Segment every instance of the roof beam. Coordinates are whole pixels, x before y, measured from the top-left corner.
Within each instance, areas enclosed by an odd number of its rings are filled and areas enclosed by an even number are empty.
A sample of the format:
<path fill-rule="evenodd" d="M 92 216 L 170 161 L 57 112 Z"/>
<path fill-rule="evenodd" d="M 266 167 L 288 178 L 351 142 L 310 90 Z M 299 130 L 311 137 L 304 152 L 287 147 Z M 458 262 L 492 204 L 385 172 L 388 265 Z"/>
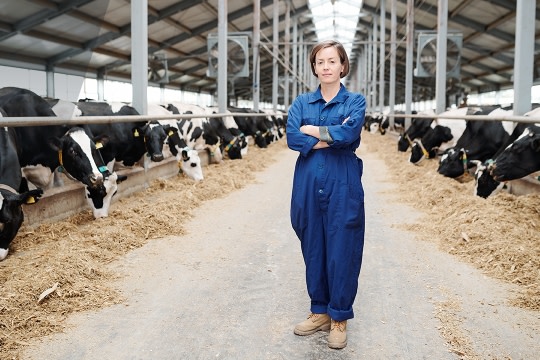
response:
<path fill-rule="evenodd" d="M 23 33 L 39 25 L 64 14 L 76 8 L 91 2 L 94 0 L 71 0 L 56 5 L 56 8 L 44 9 L 19 21 L 12 25 L 12 31 L 11 31 L 0 36 L 0 41 L 7 39 L 20 33 Z"/>

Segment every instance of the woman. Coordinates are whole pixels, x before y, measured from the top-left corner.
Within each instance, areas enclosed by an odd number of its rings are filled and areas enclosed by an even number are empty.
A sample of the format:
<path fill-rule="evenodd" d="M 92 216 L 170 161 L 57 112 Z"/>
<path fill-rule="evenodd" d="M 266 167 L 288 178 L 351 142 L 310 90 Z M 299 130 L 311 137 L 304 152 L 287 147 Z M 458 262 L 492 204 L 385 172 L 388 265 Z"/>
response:
<path fill-rule="evenodd" d="M 306 320 L 295 326 L 294 333 L 298 335 L 309 335 L 321 330 L 330 330 L 327 346 L 337 349 L 344 348 L 347 344 L 346 328 L 347 320 L 354 317 L 352 306 L 356 295 L 363 251 L 365 221 L 364 214 L 364 195 L 361 179 L 363 168 L 362 161 L 354 154 L 360 143 L 360 134 L 364 121 L 366 102 L 362 95 L 348 92 L 339 80 L 349 73 L 349 61 L 345 50 L 339 42 L 331 40 L 314 45 L 310 55 L 311 72 L 319 79 L 320 84 L 314 92 L 302 94 L 293 102 L 288 113 L 287 130 L 287 141 L 289 148 L 299 152 L 294 175 L 291 202 L 291 224 L 301 243 L 301 248 L 306 268 L 306 283 L 311 302 L 311 313 Z"/>

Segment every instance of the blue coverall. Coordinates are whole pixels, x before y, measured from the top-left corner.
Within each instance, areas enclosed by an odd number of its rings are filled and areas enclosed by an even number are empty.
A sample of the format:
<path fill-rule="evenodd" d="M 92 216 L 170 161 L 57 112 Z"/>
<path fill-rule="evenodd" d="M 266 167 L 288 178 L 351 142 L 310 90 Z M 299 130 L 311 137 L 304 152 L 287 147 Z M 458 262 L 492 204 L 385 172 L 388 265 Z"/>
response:
<path fill-rule="evenodd" d="M 311 298 L 311 313 L 327 313 L 334 321 L 343 321 L 354 317 L 352 306 L 356 296 L 362 259 L 365 226 L 364 195 L 361 179 L 363 171 L 363 161 L 355 155 L 355 151 L 360 145 L 360 133 L 364 123 L 366 103 L 363 95 L 351 93 L 341 84 L 339 92 L 330 102 L 326 103 L 321 94 L 320 85 L 315 92 L 303 94 L 297 97 L 289 109 L 286 134 L 288 147 L 300 153 L 296 163 L 293 182 L 290 213 L 292 226 L 301 243 L 301 248 L 306 268 L 306 280 L 308 293 Z M 330 135 L 329 148 L 311 149 L 319 140 L 312 136 L 303 133 L 299 130 L 302 125 L 324 126 Z"/>

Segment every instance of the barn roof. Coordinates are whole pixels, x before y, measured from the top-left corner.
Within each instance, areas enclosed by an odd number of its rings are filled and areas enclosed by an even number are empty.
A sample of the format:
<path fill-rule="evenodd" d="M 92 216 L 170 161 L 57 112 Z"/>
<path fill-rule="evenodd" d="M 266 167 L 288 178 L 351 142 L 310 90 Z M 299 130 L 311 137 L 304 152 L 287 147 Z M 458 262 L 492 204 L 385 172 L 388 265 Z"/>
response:
<path fill-rule="evenodd" d="M 97 77 L 100 73 L 104 78 L 129 81 L 131 77 L 131 19 L 131 5 L 129 0 L 3 0 L 0 4 L 0 65 L 21 67 Z M 448 0 L 448 30 L 462 34 L 461 60 L 459 78 L 450 81 L 449 88 L 462 89 L 472 92 L 482 92 L 512 87 L 513 78 L 516 2 L 511 0 Z M 216 92 L 216 78 L 208 76 L 208 35 L 217 33 L 218 19 L 218 0 L 148 0 L 148 52 L 157 60 L 166 57 L 169 73 L 167 87 L 211 93 Z M 380 12 L 380 0 L 364 0 L 356 30 L 351 58 L 353 65 L 359 58 L 358 54 L 368 39 L 375 18 L 379 24 Z M 228 28 L 230 32 L 251 34 L 253 29 L 253 0 L 236 0 L 228 2 Z M 405 80 L 405 30 L 407 0 L 397 0 L 398 40 L 402 40 L 397 51 L 397 104 L 403 95 Z M 298 17 L 298 31 L 303 34 L 305 42 L 316 42 L 315 28 L 307 0 L 290 0 L 291 17 Z M 415 31 L 434 31 L 437 26 L 437 0 L 415 0 Z M 261 47 L 261 100 L 271 102 L 273 77 L 272 54 Z M 273 0 L 260 0 L 261 7 L 260 24 L 261 42 L 271 49 L 273 30 Z M 414 77 L 415 96 L 434 98 L 435 77 Z M 247 77 L 237 78 L 234 85 L 236 96 L 250 99 L 252 90 L 252 70 Z M 279 43 L 285 42 L 286 2 L 282 0 L 279 4 Z M 534 82 L 540 81 L 540 33 L 535 34 Z M 386 0 L 386 38 L 390 39 L 390 16 L 391 0 Z M 535 29 L 540 29 L 540 5 L 537 1 Z M 386 65 L 386 79 L 389 79 L 389 66 Z M 252 61 L 251 50 L 247 60 Z"/>

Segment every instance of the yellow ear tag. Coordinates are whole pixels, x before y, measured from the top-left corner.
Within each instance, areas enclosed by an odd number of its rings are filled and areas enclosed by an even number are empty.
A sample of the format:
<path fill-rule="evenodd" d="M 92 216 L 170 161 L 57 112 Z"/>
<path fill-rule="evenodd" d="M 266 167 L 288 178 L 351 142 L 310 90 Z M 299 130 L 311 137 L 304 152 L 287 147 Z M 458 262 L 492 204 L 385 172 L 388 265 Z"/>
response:
<path fill-rule="evenodd" d="M 168 136 L 172 136 L 174 133 L 171 129 L 168 134 Z"/>
<path fill-rule="evenodd" d="M 96 142 L 95 146 L 97 150 L 98 149 L 101 149 L 103 146 L 104 145 L 100 142 Z"/>
<path fill-rule="evenodd" d="M 35 198 L 33 197 L 29 197 L 28 199 L 27 197 L 26 204 L 32 204 L 36 203 Z"/>
<path fill-rule="evenodd" d="M 137 137 L 139 137 L 139 133 L 138 130 L 135 130 L 134 132 L 134 136 Z"/>

